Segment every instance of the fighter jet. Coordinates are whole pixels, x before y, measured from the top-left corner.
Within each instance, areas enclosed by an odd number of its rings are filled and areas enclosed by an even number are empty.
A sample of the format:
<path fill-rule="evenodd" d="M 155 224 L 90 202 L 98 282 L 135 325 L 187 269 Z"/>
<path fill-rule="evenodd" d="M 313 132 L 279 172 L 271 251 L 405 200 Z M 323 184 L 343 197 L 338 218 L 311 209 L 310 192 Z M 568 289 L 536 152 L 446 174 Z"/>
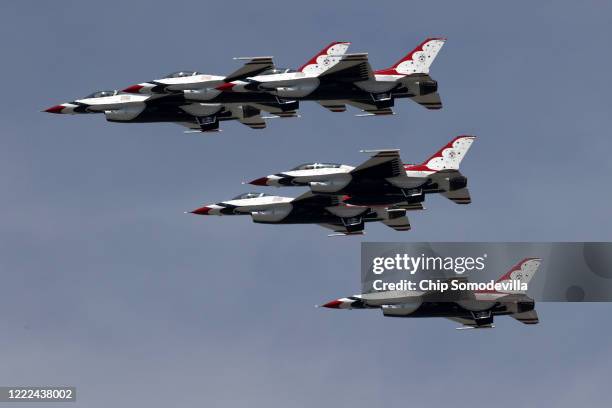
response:
<path fill-rule="evenodd" d="M 458 204 L 469 204 L 471 200 L 467 184 L 467 178 L 460 173 L 459 166 L 476 137 L 470 136 L 458 136 L 421 164 L 403 164 L 398 150 L 365 150 L 376 154 L 357 167 L 342 164 L 328 163 L 306 163 L 287 171 L 255 179 L 249 182 L 253 185 L 270 186 L 307 186 L 314 194 L 345 195 L 344 203 L 356 205 L 390 205 L 404 202 L 413 203 L 422 202 L 425 194 L 439 193 Z"/>
<path fill-rule="evenodd" d="M 227 83 L 221 88 L 225 92 L 252 94 L 257 91 L 271 94 L 279 98 L 316 101 L 324 107 L 333 112 L 344 112 L 347 104 L 361 109 L 364 113 L 359 116 L 394 114 L 393 109 L 395 98 L 409 98 L 428 109 L 441 109 L 442 103 L 437 90 L 439 84 L 428 75 L 430 67 L 445 42 L 445 38 L 428 38 L 389 68 L 373 71 L 369 63 L 367 54 L 347 54 L 333 59 L 331 64 L 325 59 L 308 64 L 297 72 L 290 72 L 273 75 L 259 75 Z M 328 67 L 323 71 L 322 66 Z"/>
<path fill-rule="evenodd" d="M 317 224 L 335 232 L 329 236 L 342 235 L 354 235 L 363 234 L 364 223 L 378 221 L 398 231 L 408 231 L 411 227 L 405 212 L 412 210 L 419 210 L 424 208 L 420 203 L 393 207 L 394 208 L 350 205 L 342 201 L 342 197 L 317 195 L 307 192 L 296 198 L 269 195 L 262 193 L 248 193 L 242 194 L 228 201 L 208 205 L 189 212 L 198 215 L 251 215 L 253 222 L 268 224 Z"/>
<path fill-rule="evenodd" d="M 249 60 L 246 64 L 236 71 L 226 76 L 202 74 L 196 71 L 181 71 L 170 74 L 163 78 L 130 86 L 122 91 L 129 93 L 144 94 L 157 94 L 182 93 L 187 100 L 200 102 L 215 103 L 249 103 L 261 110 L 268 110 L 267 106 L 271 105 L 283 112 L 289 112 L 297 110 L 299 106 L 299 102 L 291 98 L 284 98 L 265 92 L 253 92 L 243 89 L 241 93 L 226 92 L 234 86 L 234 81 L 246 80 L 251 77 L 274 78 L 286 76 L 316 76 L 336 64 L 347 50 L 350 44 L 349 42 L 332 42 L 313 57 L 299 71 L 275 68 L 272 61 L 272 57 L 247 57 L 235 58 Z"/>
<path fill-rule="evenodd" d="M 384 316 L 393 317 L 443 317 L 459 323 L 463 326 L 458 329 L 473 328 L 493 328 L 494 316 L 508 315 L 525 324 L 537 324 L 539 320 L 535 307 L 535 301 L 527 295 L 525 291 L 518 289 L 521 283 L 527 284 L 533 277 L 541 262 L 540 258 L 525 258 L 496 281 L 500 285 L 500 289 L 492 290 L 460 290 L 454 291 L 453 295 L 441 293 L 435 290 L 393 291 L 375 292 L 335 299 L 321 306 L 333 309 L 381 309 Z M 459 282 L 467 282 L 465 278 L 455 277 L 448 280 L 455 280 Z"/>
<path fill-rule="evenodd" d="M 219 127 L 219 121 L 236 120 L 254 129 L 262 129 L 266 127 L 265 118 L 260 115 L 260 109 L 247 104 L 219 104 L 195 103 L 186 101 L 182 95 L 138 95 L 113 90 L 109 91 L 97 91 L 84 98 L 54 106 L 44 111 L 57 114 L 72 114 L 103 113 L 109 122 L 134 123 L 169 122 L 177 123 L 197 132 L 216 131 Z M 286 116 L 297 116 L 295 111 L 284 112 L 279 106 L 268 106 L 267 108 L 271 113 Z"/>

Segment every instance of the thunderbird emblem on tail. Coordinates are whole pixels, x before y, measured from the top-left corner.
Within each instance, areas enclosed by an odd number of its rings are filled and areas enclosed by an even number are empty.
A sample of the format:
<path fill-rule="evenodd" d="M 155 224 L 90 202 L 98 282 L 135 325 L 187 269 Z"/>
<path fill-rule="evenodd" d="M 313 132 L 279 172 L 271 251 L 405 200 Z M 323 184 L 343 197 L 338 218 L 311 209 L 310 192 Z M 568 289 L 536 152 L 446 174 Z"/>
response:
<path fill-rule="evenodd" d="M 457 136 L 422 164 L 417 165 L 405 164 L 400 157 L 399 150 L 364 150 L 365 153 L 373 153 L 372 157 L 356 167 L 343 164 L 325 163 L 309 163 L 298 166 L 290 170 L 258 178 L 249 183 L 255 185 L 285 187 L 297 186 L 308 187 L 314 193 L 324 195 L 346 195 L 345 202 L 357 205 L 373 204 L 378 205 L 387 205 L 419 203 L 424 200 L 424 194 L 438 193 L 459 204 L 469 204 L 471 200 L 467 184 L 467 179 L 459 170 L 460 164 L 475 140 L 475 136 Z"/>

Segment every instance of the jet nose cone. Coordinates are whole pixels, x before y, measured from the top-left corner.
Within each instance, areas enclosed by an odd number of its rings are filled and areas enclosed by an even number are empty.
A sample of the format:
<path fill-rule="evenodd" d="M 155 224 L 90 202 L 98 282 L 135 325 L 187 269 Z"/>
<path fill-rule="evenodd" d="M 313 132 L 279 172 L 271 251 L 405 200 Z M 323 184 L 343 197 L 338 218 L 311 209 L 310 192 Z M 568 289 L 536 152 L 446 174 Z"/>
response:
<path fill-rule="evenodd" d="M 219 85 L 214 89 L 216 89 L 220 91 L 231 91 L 235 84 L 231 82 L 230 82 Z"/>
<path fill-rule="evenodd" d="M 337 299 L 336 299 L 322 305 L 322 307 L 335 309 L 339 309 L 343 303 L 341 300 Z"/>
<path fill-rule="evenodd" d="M 57 114 L 61 114 L 63 110 L 65 107 L 62 105 L 55 105 L 45 110 L 45 112 Z"/>
<path fill-rule="evenodd" d="M 208 215 L 212 208 L 205 206 L 192 211 L 191 212 L 192 214 L 203 215 Z"/>
<path fill-rule="evenodd" d="M 268 178 L 269 177 L 260 177 L 262 178 L 258 178 L 249 182 L 248 184 L 260 186 L 267 186 Z"/>
<path fill-rule="evenodd" d="M 123 92 L 136 94 L 140 93 L 140 90 L 144 88 L 144 86 L 139 84 L 138 84 L 127 87 L 121 91 Z"/>

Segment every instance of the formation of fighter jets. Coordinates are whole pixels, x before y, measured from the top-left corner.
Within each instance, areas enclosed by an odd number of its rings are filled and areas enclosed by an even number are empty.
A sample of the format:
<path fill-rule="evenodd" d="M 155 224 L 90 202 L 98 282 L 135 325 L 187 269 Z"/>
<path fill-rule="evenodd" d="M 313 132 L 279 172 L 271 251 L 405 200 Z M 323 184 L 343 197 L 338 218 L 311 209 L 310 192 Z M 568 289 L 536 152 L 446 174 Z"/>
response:
<path fill-rule="evenodd" d="M 367 293 L 333 300 L 321 306 L 333 309 L 381 309 L 384 316 L 395 317 L 443 317 L 459 323 L 465 328 L 493 328 L 494 316 L 508 315 L 525 324 L 537 324 L 539 320 L 535 307 L 535 301 L 528 296 L 524 290 L 514 289 L 511 281 L 527 284 L 533 277 L 541 263 L 541 258 L 525 258 L 497 280 L 501 287 L 507 284 L 508 289 L 490 290 L 457 290 L 451 295 L 441 293 L 435 290 L 421 291 L 417 290 L 409 291 L 387 291 Z M 452 277 L 448 279 L 466 282 L 465 278 Z"/>
<path fill-rule="evenodd" d="M 366 222 L 378 221 L 398 231 L 406 231 L 412 229 L 406 211 L 422 210 L 426 194 L 438 193 L 459 204 L 469 204 L 471 200 L 467 184 L 467 178 L 460 173 L 459 166 L 476 137 L 470 136 L 458 136 L 421 164 L 403 164 L 398 150 L 367 151 L 375 154 L 357 167 L 340 164 L 324 163 L 309 163 L 298 166 L 291 170 L 252 180 L 251 185 L 284 187 L 289 186 L 309 187 L 309 191 L 296 198 L 277 196 L 260 193 L 250 193 L 242 194 L 230 200 L 204 206 L 190 213 L 201 215 L 250 215 L 255 223 L 280 224 L 318 224 L 333 231 L 335 235 L 354 235 L 363 233 Z"/>
<path fill-rule="evenodd" d="M 350 42 L 332 42 L 296 70 L 275 67 L 272 56 L 236 58 L 247 62 L 227 76 L 206 74 L 196 71 L 178 71 L 161 78 L 132 85 L 122 90 L 98 91 L 83 98 L 50 107 L 45 112 L 57 114 L 104 114 L 107 121 L 125 123 L 176 123 L 188 128 L 187 132 L 217 132 L 221 121 L 235 120 L 254 129 L 264 129 L 268 118 L 297 118 L 301 101 L 313 101 L 332 112 L 344 112 L 349 105 L 362 111 L 358 116 L 392 115 L 396 99 L 408 98 L 428 109 L 440 109 L 442 104 L 438 91 L 438 83 L 429 74 L 431 65 L 446 41 L 442 38 L 428 38 L 389 68 L 373 71 L 366 53 L 347 53 Z M 474 136 L 458 136 L 421 164 L 404 164 L 398 150 L 364 150 L 372 156 L 358 166 L 330 163 L 309 163 L 250 181 L 255 186 L 302 187 L 309 190 L 296 198 L 255 192 L 242 194 L 229 200 L 204 206 L 190 212 L 199 215 L 250 215 L 254 222 L 270 224 L 316 224 L 332 230 L 334 235 L 362 235 L 367 222 L 380 222 L 397 231 L 411 230 L 408 211 L 424 210 L 425 195 L 437 193 L 458 204 L 469 204 L 471 200 L 466 178 L 458 169 L 474 140 Z M 539 323 L 533 300 L 523 290 L 461 291 L 452 299 L 441 299 L 437 291 L 378 291 L 334 300 L 322 306 L 337 309 L 381 309 L 386 317 L 445 317 L 460 323 L 466 328 L 492 328 L 494 315 L 509 315 L 526 324 Z M 498 282 L 513 280 L 529 282 L 540 263 L 539 259 L 528 257 L 500 278 Z"/>
<path fill-rule="evenodd" d="M 300 101 L 314 101 L 333 112 L 344 112 L 348 104 L 362 110 L 364 115 L 386 115 L 393 114 L 392 108 L 396 98 L 409 98 L 429 109 L 440 109 L 442 105 L 437 90 L 437 82 L 429 76 L 429 68 L 446 40 L 439 38 L 429 38 L 388 69 L 373 71 L 365 53 L 347 54 L 350 42 L 332 42 L 297 70 L 275 68 L 272 57 L 237 58 L 248 60 L 243 66 L 226 76 L 204 74 L 196 71 L 181 71 L 170 74 L 163 78 L 132 85 L 120 91 L 116 90 L 95 92 L 83 98 L 53 106 L 44 111 L 51 113 L 67 114 L 103 113 L 108 121 L 126 123 L 168 122 L 183 125 L 191 131 L 204 132 L 219 130 L 219 121 L 236 120 L 254 129 L 262 129 L 266 127 L 265 119 L 275 117 L 289 118 L 296 117 Z M 262 116 L 262 112 L 267 112 L 272 116 Z"/>

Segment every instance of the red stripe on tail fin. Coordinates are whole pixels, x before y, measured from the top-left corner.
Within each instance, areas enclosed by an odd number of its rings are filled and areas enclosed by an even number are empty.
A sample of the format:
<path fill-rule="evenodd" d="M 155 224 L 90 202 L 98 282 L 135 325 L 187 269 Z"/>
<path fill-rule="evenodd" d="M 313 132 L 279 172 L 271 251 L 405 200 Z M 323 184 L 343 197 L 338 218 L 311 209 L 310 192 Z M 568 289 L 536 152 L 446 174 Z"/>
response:
<path fill-rule="evenodd" d="M 429 68 L 447 39 L 443 38 L 428 38 L 405 56 L 389 68 L 375 71 L 375 74 L 384 75 L 408 75 L 416 73 L 429 73 Z"/>
<path fill-rule="evenodd" d="M 306 70 L 317 70 L 318 66 L 323 65 L 327 56 L 334 55 L 338 56 L 345 54 L 349 47 L 351 43 L 349 42 L 332 42 L 324 48 L 301 67 L 297 70 L 303 72 Z"/>
<path fill-rule="evenodd" d="M 463 135 L 456 137 L 443 147 L 428 159 L 420 166 L 434 171 L 445 170 L 447 169 L 458 170 L 461 162 L 475 139 L 474 136 Z"/>
<path fill-rule="evenodd" d="M 541 262 L 541 258 L 525 258 L 519 262 L 514 266 L 506 273 L 499 278 L 496 282 L 501 282 L 505 280 L 517 280 L 527 282 L 531 279 L 538 268 Z"/>

